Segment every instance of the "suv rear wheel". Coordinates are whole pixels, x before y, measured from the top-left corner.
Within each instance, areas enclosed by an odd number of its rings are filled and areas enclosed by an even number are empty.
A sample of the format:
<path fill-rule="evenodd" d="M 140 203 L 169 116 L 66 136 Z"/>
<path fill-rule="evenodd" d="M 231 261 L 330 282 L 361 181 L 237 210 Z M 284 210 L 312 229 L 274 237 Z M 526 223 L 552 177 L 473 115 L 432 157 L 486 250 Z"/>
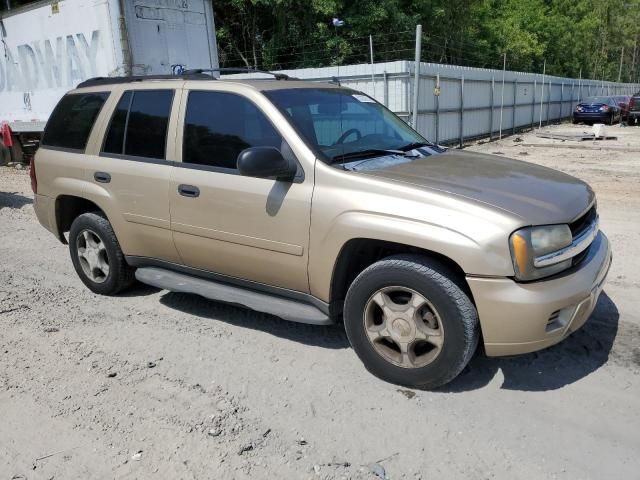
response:
<path fill-rule="evenodd" d="M 477 311 L 469 297 L 453 280 L 454 274 L 441 264 L 428 258 L 417 255 L 396 255 L 375 263 L 359 274 L 350 287 L 345 302 L 344 318 L 347 335 L 353 348 L 368 370 L 379 378 L 397 384 L 421 388 L 434 388 L 445 384 L 457 376 L 468 363 L 476 349 L 479 338 L 479 332 Z"/>
<path fill-rule="evenodd" d="M 93 292 L 104 295 L 114 295 L 127 288 L 135 281 L 134 270 L 126 262 L 114 232 L 108 220 L 99 212 L 81 214 L 74 220 L 70 228 L 69 241 L 70 253 L 75 270 L 82 281 Z"/>

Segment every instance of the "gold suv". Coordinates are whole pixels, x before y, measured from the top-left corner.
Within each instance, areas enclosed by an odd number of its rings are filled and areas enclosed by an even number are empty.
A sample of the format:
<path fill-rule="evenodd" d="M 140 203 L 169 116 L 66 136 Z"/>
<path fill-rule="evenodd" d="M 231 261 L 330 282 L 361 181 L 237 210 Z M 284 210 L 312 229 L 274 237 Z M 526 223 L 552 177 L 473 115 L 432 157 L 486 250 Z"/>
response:
<path fill-rule="evenodd" d="M 586 183 L 554 170 L 505 158 L 446 149 L 429 142 L 371 97 L 342 86 L 286 79 L 217 80 L 200 72 L 176 77 L 90 79 L 63 97 L 51 115 L 32 169 L 36 213 L 41 223 L 69 247 L 73 265 L 83 283 L 96 294 L 114 295 L 138 280 L 171 291 L 189 292 L 300 322 L 322 325 L 342 321 L 351 344 L 369 372 L 396 384 L 433 388 L 454 379 L 469 361 L 481 339 L 489 357 L 534 351 L 557 343 L 583 324 L 595 306 L 611 261 L 609 241 L 599 229 L 595 195 Z"/>

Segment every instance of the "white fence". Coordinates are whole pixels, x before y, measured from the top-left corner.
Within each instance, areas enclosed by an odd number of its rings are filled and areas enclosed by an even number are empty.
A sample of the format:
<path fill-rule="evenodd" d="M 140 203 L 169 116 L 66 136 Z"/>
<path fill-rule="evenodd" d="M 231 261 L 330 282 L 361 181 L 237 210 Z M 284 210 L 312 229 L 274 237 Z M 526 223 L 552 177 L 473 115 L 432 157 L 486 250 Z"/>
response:
<path fill-rule="evenodd" d="M 438 143 L 462 145 L 465 141 L 477 138 L 503 135 L 570 117 L 576 102 L 589 96 L 634 94 L 640 89 L 640 85 L 557 77 L 539 74 L 434 64 L 422 62 L 419 71 L 417 130 L 427 138 Z M 409 122 L 412 117 L 411 107 L 414 85 L 415 61 L 397 61 L 384 63 L 292 70 L 285 70 L 281 72 L 298 78 L 316 81 L 327 81 L 338 79 L 343 86 L 362 91 L 372 96 Z M 232 76 L 247 77 L 256 75 L 241 74 Z"/>

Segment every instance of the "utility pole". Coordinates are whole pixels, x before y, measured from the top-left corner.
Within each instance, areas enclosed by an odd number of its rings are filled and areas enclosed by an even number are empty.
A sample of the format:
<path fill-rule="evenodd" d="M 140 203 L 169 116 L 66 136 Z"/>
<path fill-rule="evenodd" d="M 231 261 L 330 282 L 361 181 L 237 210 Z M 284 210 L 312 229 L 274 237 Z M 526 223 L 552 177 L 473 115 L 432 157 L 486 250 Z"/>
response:
<path fill-rule="evenodd" d="M 582 68 L 580 68 L 579 79 L 579 85 L 578 98 L 578 102 L 579 104 L 581 100 L 582 90 Z"/>
<path fill-rule="evenodd" d="M 635 64 L 636 60 L 637 44 L 637 36 L 634 42 L 634 47 L 632 57 L 632 61 L 630 70 L 629 75 L 629 81 L 632 82 L 635 76 Z"/>
<path fill-rule="evenodd" d="M 624 46 L 622 46 L 621 51 L 620 61 L 619 68 L 618 77 L 617 82 L 620 83 L 621 81 L 622 70 L 624 53 Z"/>
<path fill-rule="evenodd" d="M 7 10 L 11 10 L 11 7 L 10 0 L 6 0 L 6 6 Z"/>
<path fill-rule="evenodd" d="M 374 65 L 373 44 L 372 35 L 369 36 L 370 44 L 370 50 L 371 70 L 371 74 L 373 97 L 375 98 L 376 89 L 375 86 L 375 78 Z"/>
<path fill-rule="evenodd" d="M 415 60 L 414 73 L 413 107 L 412 110 L 412 127 L 417 130 L 418 116 L 418 98 L 419 90 L 420 68 L 421 54 L 422 30 L 422 26 L 420 23 L 416 28 Z"/>

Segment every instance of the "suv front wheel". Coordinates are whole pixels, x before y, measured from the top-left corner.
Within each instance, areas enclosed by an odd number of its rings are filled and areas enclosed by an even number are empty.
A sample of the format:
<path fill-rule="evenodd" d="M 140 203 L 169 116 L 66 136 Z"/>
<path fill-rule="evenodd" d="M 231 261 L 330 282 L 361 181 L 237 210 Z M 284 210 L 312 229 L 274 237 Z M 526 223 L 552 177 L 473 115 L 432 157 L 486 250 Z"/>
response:
<path fill-rule="evenodd" d="M 104 295 L 114 295 L 127 288 L 135 281 L 134 270 L 126 262 L 114 232 L 109 222 L 100 212 L 80 214 L 71 225 L 69 236 L 69 243 L 71 258 L 75 269 L 82 282 L 93 292 Z"/>
<path fill-rule="evenodd" d="M 382 260 L 371 265 L 358 275 L 350 287 L 345 301 L 344 318 L 347 335 L 353 348 L 368 370 L 379 378 L 397 384 L 421 388 L 434 388 L 445 384 L 455 378 L 468 363 L 476 349 L 479 338 L 478 316 L 475 307 L 467 294 L 452 280 L 454 274 L 441 264 L 428 258 L 417 255 L 397 255 Z"/>

